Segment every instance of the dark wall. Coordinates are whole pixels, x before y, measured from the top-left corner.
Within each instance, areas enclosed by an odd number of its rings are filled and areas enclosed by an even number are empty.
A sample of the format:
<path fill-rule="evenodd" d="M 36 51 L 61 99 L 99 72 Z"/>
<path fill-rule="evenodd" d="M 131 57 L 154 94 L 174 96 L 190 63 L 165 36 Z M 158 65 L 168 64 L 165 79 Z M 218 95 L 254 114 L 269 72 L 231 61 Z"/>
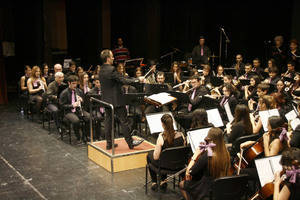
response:
<path fill-rule="evenodd" d="M 205 35 L 208 44 L 212 49 L 215 54 L 219 54 L 219 27 L 223 25 L 231 42 L 228 47 L 228 55 L 230 62 L 236 52 L 241 52 L 249 60 L 257 56 L 263 58 L 265 54 L 264 47 L 264 41 L 272 40 L 275 35 L 282 34 L 286 39 L 290 39 L 291 31 L 291 27 L 292 9 L 293 1 L 290 0 L 279 3 L 274 3 L 274 1 L 257 1 L 259 0 L 233 2 L 223 1 L 183 1 L 178 3 L 171 0 L 157 1 L 152 1 L 152 5 L 141 1 L 125 1 L 113 0 L 112 3 L 112 37 L 113 43 L 117 36 L 123 35 L 127 45 L 130 49 L 132 54 L 147 57 L 149 54 L 158 56 L 168 52 L 175 47 L 185 52 L 191 52 L 192 48 L 197 44 L 200 35 Z M 154 34 L 149 34 L 150 26 L 149 20 L 153 19 L 157 26 L 158 37 Z M 146 15 L 154 9 L 153 4 L 159 8 L 159 19 L 154 16 L 148 16 Z M 156 39 L 160 39 L 156 49 L 149 48 L 147 41 L 157 42 Z M 178 59 L 183 59 L 179 52 Z M 149 50 L 154 52 L 148 53 Z"/>

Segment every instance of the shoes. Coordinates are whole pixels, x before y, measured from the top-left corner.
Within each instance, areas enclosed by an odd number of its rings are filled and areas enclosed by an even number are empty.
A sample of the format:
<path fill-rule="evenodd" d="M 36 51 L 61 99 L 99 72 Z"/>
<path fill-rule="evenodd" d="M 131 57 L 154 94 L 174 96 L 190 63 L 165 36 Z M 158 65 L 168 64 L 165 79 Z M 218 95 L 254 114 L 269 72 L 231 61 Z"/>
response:
<path fill-rule="evenodd" d="M 162 191 L 166 191 L 167 187 L 167 182 L 164 182 L 160 184 L 160 190 Z"/>
<path fill-rule="evenodd" d="M 132 149 L 136 146 L 140 145 L 144 140 L 145 139 L 140 139 L 142 140 L 134 140 L 130 143 L 132 144 L 129 144 L 129 148 Z"/>
<path fill-rule="evenodd" d="M 135 129 L 133 129 L 131 133 L 131 136 L 138 135 L 139 132 Z"/>
<path fill-rule="evenodd" d="M 59 134 L 61 135 L 62 134 L 62 130 L 59 126 L 59 128 L 57 128 Z"/>
<path fill-rule="evenodd" d="M 78 145 L 82 145 L 83 143 L 83 141 L 81 140 L 75 140 L 77 141 L 73 144 Z"/>
<path fill-rule="evenodd" d="M 106 150 L 108 150 L 112 149 L 112 144 L 108 144 L 107 146 L 106 144 Z M 117 146 L 118 148 L 118 144 L 114 144 L 115 149 Z"/>
<path fill-rule="evenodd" d="M 156 191 L 158 190 L 158 186 L 157 183 L 153 182 L 151 186 L 151 190 Z"/>

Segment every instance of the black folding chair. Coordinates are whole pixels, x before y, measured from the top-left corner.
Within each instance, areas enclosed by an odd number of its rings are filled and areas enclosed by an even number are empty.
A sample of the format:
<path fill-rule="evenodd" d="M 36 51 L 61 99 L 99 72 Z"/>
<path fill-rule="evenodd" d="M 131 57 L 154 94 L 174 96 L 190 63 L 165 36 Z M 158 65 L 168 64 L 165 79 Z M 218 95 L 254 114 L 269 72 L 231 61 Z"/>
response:
<path fill-rule="evenodd" d="M 255 141 L 261 136 L 258 134 L 253 134 L 251 135 L 243 136 L 238 138 L 233 142 L 232 147 L 231 155 L 234 156 L 240 151 L 240 144 L 247 141 Z"/>
<path fill-rule="evenodd" d="M 234 176 L 229 176 L 215 179 L 211 188 L 210 193 L 210 199 L 217 200 L 234 200 L 247 199 L 248 183 L 248 178 L 247 180 L 248 175 L 242 174 L 244 175 Z"/>
<path fill-rule="evenodd" d="M 158 183 L 156 184 L 160 185 L 161 179 L 161 175 L 173 175 L 179 171 L 185 168 L 188 160 L 188 156 L 190 151 L 191 151 L 190 147 L 185 146 L 182 146 L 178 147 L 174 147 L 165 149 L 161 152 L 160 157 L 158 161 L 158 166 L 156 166 L 150 163 L 146 165 L 146 169 L 145 188 L 145 192 L 147 195 L 148 177 L 148 169 L 151 168 L 152 170 L 156 172 L 158 179 Z M 175 190 L 175 177 L 173 177 L 173 187 Z"/>

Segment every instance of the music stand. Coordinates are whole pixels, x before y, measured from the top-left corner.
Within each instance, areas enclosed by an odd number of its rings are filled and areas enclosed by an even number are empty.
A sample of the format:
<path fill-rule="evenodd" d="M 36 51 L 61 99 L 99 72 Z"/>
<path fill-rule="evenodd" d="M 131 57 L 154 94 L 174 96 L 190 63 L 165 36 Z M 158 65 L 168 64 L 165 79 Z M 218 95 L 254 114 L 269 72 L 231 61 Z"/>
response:
<path fill-rule="evenodd" d="M 177 99 L 177 101 L 179 101 L 183 103 L 188 103 L 190 102 L 190 98 L 189 98 L 188 94 L 181 92 L 172 91 L 168 91 L 169 94 Z"/>
<path fill-rule="evenodd" d="M 146 118 L 148 126 L 149 126 L 150 132 L 152 134 L 160 133 L 164 131 L 163 126 L 162 128 L 161 117 L 165 114 L 170 114 L 173 120 L 173 124 L 174 130 L 177 130 L 177 126 L 174 118 L 171 112 L 161 112 L 157 113 L 152 113 L 146 114 Z"/>
<path fill-rule="evenodd" d="M 169 89 L 167 85 L 165 84 L 145 84 L 145 93 L 150 94 L 155 94 L 168 91 Z"/>
<path fill-rule="evenodd" d="M 199 145 L 201 142 L 205 142 L 205 139 L 208 133 L 208 131 L 212 128 L 210 127 L 207 128 L 191 130 L 187 132 L 187 138 L 191 146 L 193 153 L 196 151 L 199 146 Z"/>
<path fill-rule="evenodd" d="M 224 125 L 220 114 L 218 109 L 216 108 L 212 109 L 206 111 L 208 116 L 208 122 L 213 124 L 216 127 L 223 127 Z"/>
<path fill-rule="evenodd" d="M 242 86 L 250 85 L 250 80 L 248 79 L 239 79 L 240 82 Z"/>
<path fill-rule="evenodd" d="M 201 103 L 201 105 L 205 105 L 206 110 L 207 109 L 211 109 L 219 107 L 219 103 L 218 100 L 215 99 L 204 95 L 205 96 L 200 97 L 202 98 Z"/>
<path fill-rule="evenodd" d="M 211 78 L 211 82 L 214 87 L 218 87 L 222 85 L 224 82 L 222 77 L 220 77 L 212 76 Z"/>

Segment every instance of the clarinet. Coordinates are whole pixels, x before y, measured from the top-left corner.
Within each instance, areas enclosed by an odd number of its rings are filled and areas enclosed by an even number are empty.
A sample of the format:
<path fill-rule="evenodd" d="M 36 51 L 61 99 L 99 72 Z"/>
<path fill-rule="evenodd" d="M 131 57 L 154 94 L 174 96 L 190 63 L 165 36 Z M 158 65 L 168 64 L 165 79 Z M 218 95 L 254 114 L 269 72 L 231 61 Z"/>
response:
<path fill-rule="evenodd" d="M 83 112 L 81 102 L 79 99 L 80 98 L 79 95 L 76 94 L 76 98 L 78 103 L 79 101 L 79 113 L 82 118 L 83 116 Z"/>

